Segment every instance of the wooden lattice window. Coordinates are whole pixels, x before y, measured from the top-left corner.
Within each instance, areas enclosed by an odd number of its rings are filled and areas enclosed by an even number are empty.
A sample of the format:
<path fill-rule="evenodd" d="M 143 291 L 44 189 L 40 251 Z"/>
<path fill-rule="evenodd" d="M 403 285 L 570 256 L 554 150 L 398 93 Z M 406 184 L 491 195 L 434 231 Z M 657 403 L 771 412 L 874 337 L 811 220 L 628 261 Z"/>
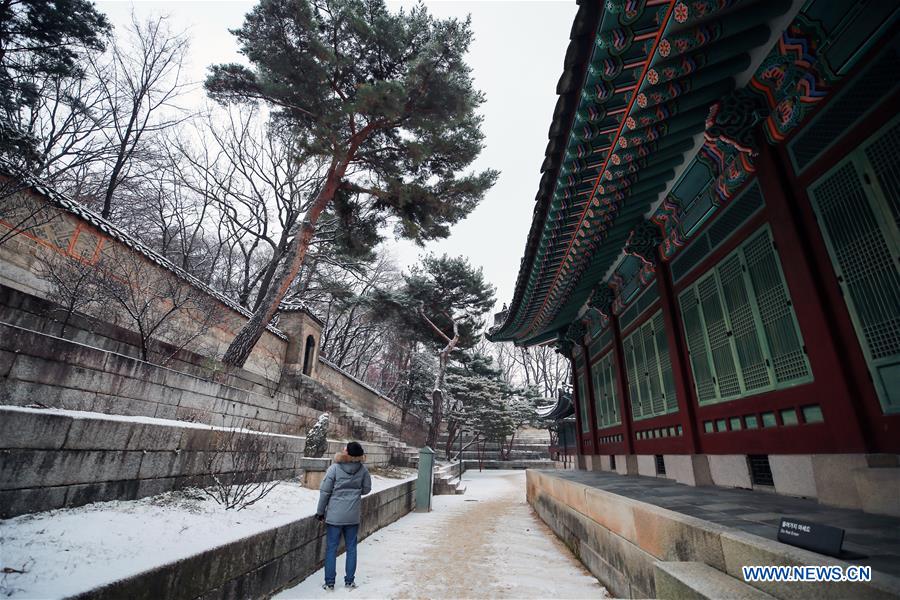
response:
<path fill-rule="evenodd" d="M 671 362 L 662 313 L 660 309 L 631 333 L 623 342 L 624 357 L 628 381 L 629 396 L 633 418 L 637 420 L 677 412 L 677 399 Z"/>
<path fill-rule="evenodd" d="M 678 296 L 698 400 L 701 405 L 725 401 L 810 382 L 813 378 L 788 290 L 769 228 L 765 226 L 753 234 L 739 247 Z"/>
<path fill-rule="evenodd" d="M 618 401 L 616 391 L 616 381 L 614 357 L 614 353 L 610 351 L 604 356 L 593 364 L 591 370 L 595 404 L 595 409 L 598 429 L 620 424 L 621 420 L 618 410 Z"/>
<path fill-rule="evenodd" d="M 883 409 L 885 413 L 900 413 L 900 119 L 895 121 L 824 175 L 810 187 L 810 195 L 832 262 L 837 279 L 865 356 Z"/>

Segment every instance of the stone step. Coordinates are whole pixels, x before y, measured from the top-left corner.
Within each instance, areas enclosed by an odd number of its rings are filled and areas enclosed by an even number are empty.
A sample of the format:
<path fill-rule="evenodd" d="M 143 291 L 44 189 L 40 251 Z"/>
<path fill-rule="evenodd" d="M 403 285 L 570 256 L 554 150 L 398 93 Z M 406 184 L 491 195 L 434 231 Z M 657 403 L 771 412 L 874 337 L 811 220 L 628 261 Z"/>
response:
<path fill-rule="evenodd" d="M 332 413 L 333 418 L 344 424 L 349 424 L 363 439 L 361 440 L 388 446 L 396 456 L 404 456 L 407 462 L 418 461 L 418 449 L 411 448 L 382 426 L 373 422 L 362 412 L 348 405 L 337 395 L 320 384 L 304 379 L 301 383 L 301 388 L 313 391 L 325 397 L 326 410 Z"/>
<path fill-rule="evenodd" d="M 659 561 L 654 564 L 656 594 L 657 598 L 684 600 L 711 600 L 725 598 L 737 600 L 775 600 L 770 595 L 722 572 L 702 562 L 669 562 Z"/>

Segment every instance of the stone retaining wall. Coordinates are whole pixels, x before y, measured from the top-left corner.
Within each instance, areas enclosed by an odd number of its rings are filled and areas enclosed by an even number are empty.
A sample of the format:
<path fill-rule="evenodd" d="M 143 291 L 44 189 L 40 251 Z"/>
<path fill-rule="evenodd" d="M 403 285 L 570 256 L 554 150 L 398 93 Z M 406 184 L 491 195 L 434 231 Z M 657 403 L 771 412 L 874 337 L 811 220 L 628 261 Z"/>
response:
<path fill-rule="evenodd" d="M 152 278 L 167 281 L 186 295 L 208 299 L 204 311 L 213 316 L 210 322 L 191 343 L 192 347 L 201 348 L 211 356 L 221 356 L 236 334 L 247 322 L 250 312 L 172 264 L 127 234 L 82 206 L 43 186 L 35 186 L 30 183 L 10 197 L 4 198 L 13 212 L 5 217 L 12 223 L 24 222 L 32 226 L 0 244 L 0 283 L 33 295 L 48 298 L 53 296 L 52 287 L 42 273 L 48 263 L 69 261 L 98 269 L 104 259 L 111 260 L 114 268 L 126 271 L 140 270 L 130 274 L 136 278 Z M 263 332 L 246 363 L 246 369 L 267 377 L 273 363 L 283 364 L 288 341 L 283 332 L 271 327 Z M 98 317 L 108 322 L 133 325 L 116 307 L 107 305 L 90 309 Z M 179 311 L 170 317 L 180 326 L 169 331 L 194 328 L 197 315 Z M 34 212 L 41 215 L 35 224 L 26 217 Z M 0 220 L 0 232 L 6 233 L 9 225 Z M 0 181 L 6 183 L 8 178 L 0 174 Z"/>
<path fill-rule="evenodd" d="M 0 322 L 0 404 L 25 406 L 37 403 L 48 407 L 119 415 L 142 416 L 197 422 L 218 426 L 240 426 L 259 431 L 298 435 L 322 413 L 306 404 L 301 397 L 282 391 L 262 393 L 259 385 L 225 374 L 215 377 L 223 382 L 205 379 L 149 363 L 130 357 L 6 324 Z M 347 436 L 350 432 L 337 425 L 332 429 L 334 437 Z"/>
<path fill-rule="evenodd" d="M 527 470 L 527 500 L 542 519 L 616 598 L 657 597 L 655 566 L 660 561 L 692 562 L 705 564 L 742 582 L 741 567 L 747 565 L 836 565 L 847 567 L 848 563 L 632 499 L 556 476 L 552 471 Z M 894 598 L 900 597 L 900 584 L 891 576 L 874 571 L 872 583 L 821 582 L 780 584 L 754 581 L 751 585 L 777 598 L 820 600 Z"/>
<path fill-rule="evenodd" d="M 63 332 L 58 306 L 46 300 L 0 284 L 0 322 L 56 338 L 60 337 L 96 349 L 104 350 L 139 360 L 139 341 L 134 333 L 115 325 L 73 313 Z M 298 403 L 312 410 L 301 419 L 304 428 L 313 416 L 326 409 L 326 400 L 311 387 L 302 385 L 305 375 L 292 376 L 282 372 L 279 364 L 271 363 L 267 377 L 244 369 L 231 369 L 226 373 L 216 361 L 192 352 L 184 350 L 174 352 L 167 366 L 171 370 L 255 394 L 275 398 L 286 404 Z M 400 426 L 400 409 L 392 400 L 325 361 L 320 361 L 320 368 L 316 370 L 316 380 L 342 400 L 397 437 L 414 446 L 424 445 L 427 425 L 418 415 L 408 414 L 402 432 Z M 336 437 L 360 437 L 360 431 L 354 430 L 351 422 L 333 414 L 332 425 Z M 0 402 L 3 402 L 2 381 L 0 381 Z M 4 373 L 0 359 L 0 377 Z M 93 408 L 99 412 L 108 412 L 101 409 Z M 4 343 L 0 340 L 0 353 Z M 136 413 L 157 416 L 152 413 Z M 182 414 L 173 418 L 185 418 Z M 23 344 L 14 344 L 18 349 Z"/>
<path fill-rule="evenodd" d="M 301 437 L 230 431 L 225 429 L 158 419 L 132 419 L 97 414 L 8 407 L 0 407 L 0 519 L 22 514 L 110 500 L 132 500 L 190 486 L 211 486 L 214 471 L 227 481 L 235 469 L 234 452 L 250 448 L 251 438 L 257 442 L 256 449 L 267 452 L 268 468 L 259 474 L 261 479 L 286 479 L 300 474 L 305 439 Z M 387 465 L 390 460 L 390 448 L 366 442 L 367 460 L 373 466 Z M 329 441 L 329 450 L 332 454 L 342 448 L 343 442 Z M 215 458 L 218 466 L 211 468 L 210 460 Z"/>
<path fill-rule="evenodd" d="M 239 541 L 224 545 L 176 562 L 168 564 L 103 587 L 75 596 L 82 599 L 108 599 L 129 598 L 134 600 L 166 598 L 171 600 L 201 598 L 205 600 L 243 598 L 264 598 L 297 583 L 319 569 L 324 563 L 325 542 L 323 525 L 310 516 Z M 415 507 L 415 481 L 408 481 L 364 497 L 362 501 L 362 521 L 359 535 L 362 539 L 410 512 Z"/>
<path fill-rule="evenodd" d="M 425 445 L 428 427 L 427 422 L 416 414 L 407 412 L 401 429 L 402 408 L 391 399 L 369 386 L 344 372 L 326 360 L 320 360 L 316 372 L 316 379 L 322 383 L 349 404 L 383 427 L 392 434 L 413 446 L 420 447 Z"/>
<path fill-rule="evenodd" d="M 136 333 L 111 323 L 73 312 L 63 330 L 64 314 L 60 306 L 43 298 L 19 291 L 0 283 L 0 322 L 130 357 L 140 359 L 140 340 Z M 171 369 L 205 379 L 216 377 L 228 380 L 229 385 L 250 389 L 259 393 L 268 393 L 275 387 L 281 365 L 273 364 L 266 376 L 244 369 L 230 369 L 226 376 L 220 363 L 207 357 L 185 349 L 178 350 L 161 342 L 158 347 L 165 350 L 169 356 L 166 366 Z"/>

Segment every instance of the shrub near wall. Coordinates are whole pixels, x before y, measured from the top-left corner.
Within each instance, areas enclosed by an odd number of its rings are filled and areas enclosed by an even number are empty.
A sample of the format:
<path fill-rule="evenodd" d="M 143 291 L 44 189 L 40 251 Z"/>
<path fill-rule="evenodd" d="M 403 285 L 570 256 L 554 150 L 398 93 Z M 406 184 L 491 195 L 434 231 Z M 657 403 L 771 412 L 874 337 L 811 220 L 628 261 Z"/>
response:
<path fill-rule="evenodd" d="M 75 596 L 81 599 L 118 599 L 145 600 L 202 598 L 206 600 L 238 598 L 263 598 L 297 583 L 321 568 L 324 562 L 324 526 L 312 515 L 291 523 L 196 555 Z M 415 507 L 415 481 L 407 481 L 363 498 L 360 540 L 407 514 Z"/>

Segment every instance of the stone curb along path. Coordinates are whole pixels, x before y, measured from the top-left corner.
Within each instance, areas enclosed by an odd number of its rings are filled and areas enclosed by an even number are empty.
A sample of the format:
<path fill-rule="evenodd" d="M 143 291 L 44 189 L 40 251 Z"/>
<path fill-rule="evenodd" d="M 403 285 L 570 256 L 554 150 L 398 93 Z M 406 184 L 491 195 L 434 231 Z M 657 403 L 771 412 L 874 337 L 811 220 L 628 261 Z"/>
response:
<path fill-rule="evenodd" d="M 157 600 L 162 597 L 171 600 L 202 598 L 206 600 L 233 598 L 258 598 L 267 597 L 318 570 L 324 562 L 324 527 L 313 515 L 273 528 L 235 542 L 229 543 L 74 596 L 79 599 L 104 599 Z M 408 513 L 415 507 L 415 480 L 407 480 L 363 498 L 360 540 Z"/>

